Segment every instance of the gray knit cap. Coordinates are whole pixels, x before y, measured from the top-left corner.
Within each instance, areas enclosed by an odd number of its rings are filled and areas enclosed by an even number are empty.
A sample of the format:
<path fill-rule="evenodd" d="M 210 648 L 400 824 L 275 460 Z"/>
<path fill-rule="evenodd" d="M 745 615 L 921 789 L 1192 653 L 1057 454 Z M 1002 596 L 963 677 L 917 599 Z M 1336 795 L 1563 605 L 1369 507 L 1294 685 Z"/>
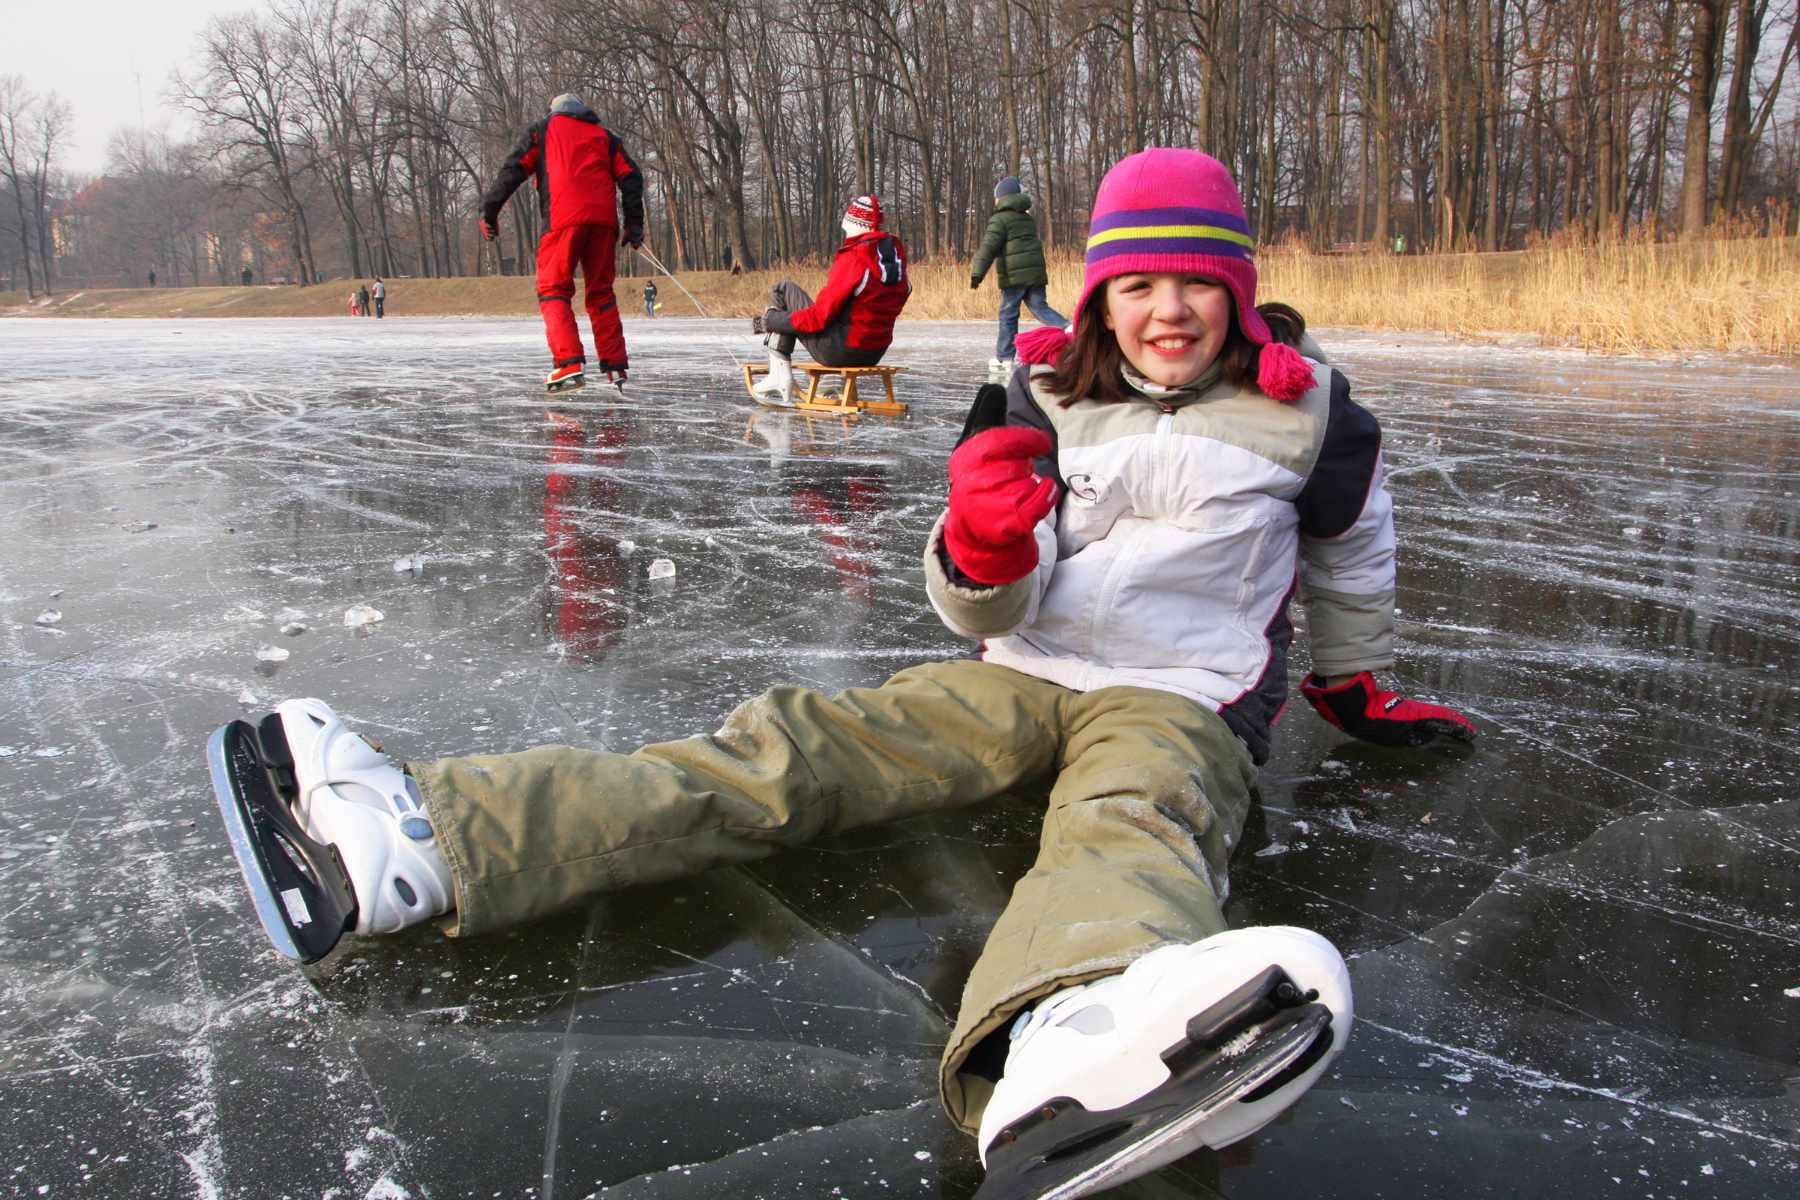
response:
<path fill-rule="evenodd" d="M 1001 179 L 995 187 L 994 194 L 996 198 L 1022 193 L 1022 188 L 1020 182 L 1016 177 L 1009 175 Z"/>
<path fill-rule="evenodd" d="M 572 93 L 564 93 L 559 95 L 551 102 L 550 109 L 551 114 L 578 115 L 589 111 L 588 106 L 578 97 Z"/>

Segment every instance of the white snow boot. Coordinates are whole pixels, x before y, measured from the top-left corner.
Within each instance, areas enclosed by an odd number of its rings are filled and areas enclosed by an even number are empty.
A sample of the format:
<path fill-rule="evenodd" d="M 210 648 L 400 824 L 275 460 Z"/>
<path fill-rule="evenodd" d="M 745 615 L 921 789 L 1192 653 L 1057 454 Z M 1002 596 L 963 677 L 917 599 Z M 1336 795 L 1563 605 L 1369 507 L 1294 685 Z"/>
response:
<path fill-rule="evenodd" d="M 772 349 L 769 353 L 768 373 L 751 388 L 752 395 L 778 397 L 781 403 L 791 403 L 793 391 L 793 372 L 790 358 Z"/>
<path fill-rule="evenodd" d="M 1204 1146 L 1224 1147 L 1257 1131 L 1300 1098 L 1342 1050 L 1353 1020 L 1350 980 L 1340 955 L 1326 939 L 1302 928 L 1271 926 L 1229 931 L 1189 945 L 1165 946 L 1141 957 L 1122 973 L 1053 994 L 1019 1017 L 1014 1026 L 1004 1072 L 985 1110 L 977 1140 L 988 1174 L 976 1200 L 1063 1200 L 1093 1194 L 1158 1169 Z"/>
<path fill-rule="evenodd" d="M 346 727 L 334 711 L 320 699 L 294 699 L 276 706 L 293 759 L 296 787 L 295 814 L 309 835 L 336 848 L 358 903 L 355 934 L 390 933 L 448 911 L 454 897 L 451 875 L 415 783 L 392 759 Z"/>

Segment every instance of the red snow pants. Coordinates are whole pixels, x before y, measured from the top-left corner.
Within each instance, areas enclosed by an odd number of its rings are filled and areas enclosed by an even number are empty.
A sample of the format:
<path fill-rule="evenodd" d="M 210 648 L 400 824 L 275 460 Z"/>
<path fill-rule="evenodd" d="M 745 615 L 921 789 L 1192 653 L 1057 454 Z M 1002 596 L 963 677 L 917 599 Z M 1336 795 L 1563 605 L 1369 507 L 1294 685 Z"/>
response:
<path fill-rule="evenodd" d="M 536 288 L 554 366 L 583 362 L 586 356 L 572 308 L 575 269 L 579 266 L 584 280 L 584 303 L 591 321 L 599 370 L 623 370 L 629 365 L 621 322 L 613 292 L 617 228 L 611 224 L 581 224 L 548 231 L 540 239 L 537 255 Z"/>

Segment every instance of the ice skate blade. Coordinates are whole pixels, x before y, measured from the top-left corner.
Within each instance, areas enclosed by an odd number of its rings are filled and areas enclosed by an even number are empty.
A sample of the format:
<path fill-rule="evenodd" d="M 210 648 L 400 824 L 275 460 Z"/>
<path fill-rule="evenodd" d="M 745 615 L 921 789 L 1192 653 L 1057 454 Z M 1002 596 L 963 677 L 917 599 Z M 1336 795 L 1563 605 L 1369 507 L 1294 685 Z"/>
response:
<path fill-rule="evenodd" d="M 584 378 L 580 376 L 575 376 L 553 382 L 546 383 L 545 388 L 546 392 L 551 394 L 581 389 L 584 385 Z"/>
<path fill-rule="evenodd" d="M 1158 1153 L 1224 1108 L 1259 1091 L 1314 1053 L 1315 1047 L 1330 1040 L 1331 1012 L 1323 1004 L 1311 1003 L 1278 1018 L 1281 1022 L 1239 1055 L 1216 1053 L 1184 1077 L 1180 1074 L 1130 1105 L 1090 1113 L 1075 1100 L 1060 1096 L 1004 1131 L 1014 1135 L 1008 1144 L 995 1143 L 988 1151 L 989 1170 L 973 1200 L 1071 1200 L 1103 1191 L 1143 1172 L 1131 1168 Z"/>
<path fill-rule="evenodd" d="M 219 727 L 209 740 L 207 754 L 211 780 L 227 836 L 262 927 L 277 952 L 307 964 L 323 958 L 355 923 L 357 908 L 349 882 L 330 847 L 311 839 L 297 823 L 271 781 L 256 728 L 240 720 Z"/>

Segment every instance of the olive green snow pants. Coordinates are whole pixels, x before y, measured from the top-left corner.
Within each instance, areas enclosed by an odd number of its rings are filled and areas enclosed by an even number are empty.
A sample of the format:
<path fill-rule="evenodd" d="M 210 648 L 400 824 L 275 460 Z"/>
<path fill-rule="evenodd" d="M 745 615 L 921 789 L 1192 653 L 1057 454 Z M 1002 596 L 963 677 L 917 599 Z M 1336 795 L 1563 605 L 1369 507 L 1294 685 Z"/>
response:
<path fill-rule="evenodd" d="M 961 1068 L 973 1048 L 1030 1002 L 1060 988 L 1119 971 L 1147 950 L 1221 932 L 1226 864 L 1245 817 L 1254 774 L 1249 754 L 1217 714 L 1176 694 L 1123 686 L 1081 694 L 1006 668 L 971 660 L 910 667 L 877 688 L 850 689 L 834 697 L 801 688 L 776 688 L 738 707 L 716 733 L 642 748 L 629 756 L 550 745 L 519 753 L 410 763 L 456 880 L 455 933 L 473 933 L 547 914 L 593 894 L 691 875 L 719 865 L 756 859 L 829 833 L 973 803 L 1054 774 L 1036 863 L 1016 886 L 969 978 L 940 1069 L 941 1098 L 953 1122 L 974 1133 L 993 1085 Z"/>

